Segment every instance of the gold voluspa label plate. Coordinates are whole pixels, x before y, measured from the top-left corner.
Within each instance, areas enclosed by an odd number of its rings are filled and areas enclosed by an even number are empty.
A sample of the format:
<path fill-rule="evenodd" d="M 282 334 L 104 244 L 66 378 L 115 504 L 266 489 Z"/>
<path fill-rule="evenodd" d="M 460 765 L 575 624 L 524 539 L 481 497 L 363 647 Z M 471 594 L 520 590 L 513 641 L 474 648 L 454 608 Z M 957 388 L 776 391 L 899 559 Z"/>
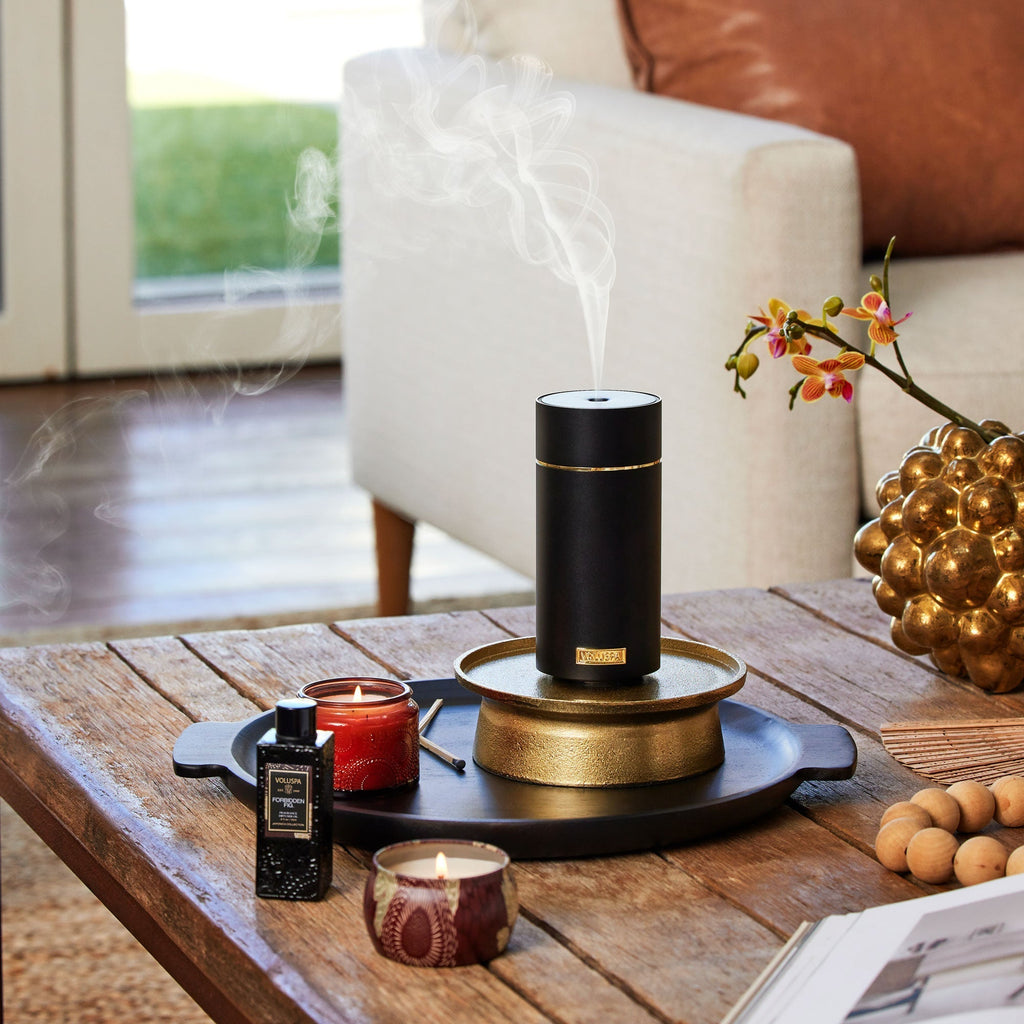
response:
<path fill-rule="evenodd" d="M 625 665 L 627 660 L 625 647 L 617 648 L 600 649 L 583 647 L 577 647 L 575 661 L 577 665 L 588 665 L 592 666 L 603 665 Z"/>

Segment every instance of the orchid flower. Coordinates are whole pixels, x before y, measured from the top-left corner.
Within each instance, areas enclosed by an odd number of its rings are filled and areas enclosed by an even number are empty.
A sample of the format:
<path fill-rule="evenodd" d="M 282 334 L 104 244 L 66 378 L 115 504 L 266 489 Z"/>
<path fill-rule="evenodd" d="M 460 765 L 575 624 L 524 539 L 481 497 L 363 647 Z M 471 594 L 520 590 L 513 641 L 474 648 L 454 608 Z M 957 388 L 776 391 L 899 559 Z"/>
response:
<path fill-rule="evenodd" d="M 846 307 L 841 310 L 841 314 L 858 319 L 869 321 L 868 336 L 871 342 L 871 352 L 873 356 L 876 344 L 887 346 L 895 342 L 898 335 L 894 328 L 912 315 L 908 313 L 898 320 L 893 320 L 890 308 L 884 296 L 876 291 L 870 291 L 863 296 L 859 308 Z"/>
<path fill-rule="evenodd" d="M 792 360 L 793 367 L 805 377 L 799 388 L 799 394 L 802 400 L 809 403 L 815 402 L 827 394 L 851 402 L 853 395 L 853 386 L 844 376 L 845 372 L 863 368 L 865 361 L 864 353 L 848 350 L 837 357 L 819 361 L 803 355 L 793 355 Z"/>
<path fill-rule="evenodd" d="M 767 341 L 769 350 L 773 358 L 777 359 L 787 354 L 808 354 L 811 350 L 811 345 L 803 338 L 787 338 L 784 328 L 791 309 L 786 303 L 776 298 L 770 298 L 769 303 L 769 314 L 765 314 L 763 309 L 759 310 L 762 315 L 750 317 L 751 321 L 762 324 L 764 328 L 764 336 Z M 801 319 L 809 319 L 809 314 L 801 310 L 796 313 Z"/>

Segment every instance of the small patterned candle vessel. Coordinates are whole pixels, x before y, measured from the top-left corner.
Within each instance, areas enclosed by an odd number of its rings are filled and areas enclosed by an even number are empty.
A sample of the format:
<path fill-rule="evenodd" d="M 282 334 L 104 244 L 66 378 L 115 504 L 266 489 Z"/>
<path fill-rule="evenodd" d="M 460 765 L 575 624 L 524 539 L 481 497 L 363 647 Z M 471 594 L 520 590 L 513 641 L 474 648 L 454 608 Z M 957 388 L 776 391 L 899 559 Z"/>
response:
<path fill-rule="evenodd" d="M 335 737 L 334 792 L 351 795 L 361 792 L 400 789 L 415 785 L 419 778 L 418 706 L 408 685 L 400 681 L 368 677 L 350 677 L 316 681 L 302 687 L 299 694 L 317 702 L 317 729 L 333 731 Z"/>
<path fill-rule="evenodd" d="M 416 966 L 437 967 L 457 966 L 489 961 L 506 949 L 518 912 L 518 896 L 507 853 L 493 846 L 465 840 L 418 840 L 392 845 L 376 852 L 364 892 L 364 914 L 370 938 L 379 953 L 398 962 Z"/>

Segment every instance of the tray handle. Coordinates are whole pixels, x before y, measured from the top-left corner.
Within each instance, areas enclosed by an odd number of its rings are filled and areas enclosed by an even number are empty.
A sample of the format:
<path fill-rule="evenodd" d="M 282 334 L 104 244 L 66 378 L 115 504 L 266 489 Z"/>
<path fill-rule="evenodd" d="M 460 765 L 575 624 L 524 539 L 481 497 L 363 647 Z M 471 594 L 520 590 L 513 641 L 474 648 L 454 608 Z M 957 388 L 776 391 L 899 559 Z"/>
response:
<path fill-rule="evenodd" d="M 218 722 L 200 721 L 187 726 L 178 738 L 173 749 L 172 757 L 175 775 L 189 778 L 219 777 L 228 778 L 232 773 L 235 763 L 232 748 L 233 741 L 244 723 L 236 722 Z"/>
<path fill-rule="evenodd" d="M 801 745 L 798 770 L 793 775 L 803 780 L 842 780 L 851 778 L 855 771 L 858 754 L 855 742 L 846 728 L 835 724 L 792 724 L 791 729 Z"/>

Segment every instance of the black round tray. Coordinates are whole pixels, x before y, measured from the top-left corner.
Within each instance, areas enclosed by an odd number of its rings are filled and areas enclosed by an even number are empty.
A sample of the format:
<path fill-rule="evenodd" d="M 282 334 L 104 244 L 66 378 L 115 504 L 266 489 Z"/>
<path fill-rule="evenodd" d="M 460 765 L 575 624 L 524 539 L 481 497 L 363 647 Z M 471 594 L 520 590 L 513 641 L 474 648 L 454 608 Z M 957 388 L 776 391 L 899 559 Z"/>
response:
<path fill-rule="evenodd" d="M 425 735 L 468 763 L 461 773 L 421 748 L 419 786 L 404 792 L 334 799 L 335 841 L 369 850 L 412 838 L 469 838 L 496 844 L 516 859 L 573 857 L 627 852 L 681 844 L 743 824 L 777 807 L 805 779 L 849 779 L 856 765 L 856 747 L 848 731 L 835 724 L 798 725 L 749 705 L 726 699 L 719 704 L 725 748 L 725 762 L 717 769 L 680 781 L 633 787 L 592 789 L 541 785 L 514 781 L 486 772 L 471 761 L 479 699 L 452 679 L 412 681 L 411 686 L 422 711 L 440 696 L 446 702 Z M 172 758 L 176 774 L 187 777 L 221 776 L 235 795 L 254 804 L 256 742 L 273 724 L 273 710 L 240 723 L 199 722 L 187 727 L 176 742 Z"/>

